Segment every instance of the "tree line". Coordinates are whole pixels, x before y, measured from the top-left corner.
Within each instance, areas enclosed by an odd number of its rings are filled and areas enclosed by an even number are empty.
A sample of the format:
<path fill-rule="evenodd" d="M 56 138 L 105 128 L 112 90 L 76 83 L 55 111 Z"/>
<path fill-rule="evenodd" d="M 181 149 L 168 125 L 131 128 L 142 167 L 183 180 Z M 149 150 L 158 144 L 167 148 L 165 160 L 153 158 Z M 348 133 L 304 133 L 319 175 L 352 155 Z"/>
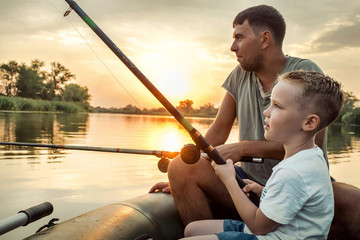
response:
<path fill-rule="evenodd" d="M 7 63 L 0 64 L 0 94 L 10 97 L 16 97 L 36 99 L 45 100 L 58 101 L 75 102 L 79 104 L 88 111 L 90 108 L 90 102 L 91 96 L 87 88 L 74 83 L 67 83 L 76 79 L 76 76 L 69 71 L 65 66 L 58 62 L 51 62 L 50 67 L 50 71 L 45 71 L 45 62 L 38 59 L 33 59 L 29 65 L 11 60 Z"/>
<path fill-rule="evenodd" d="M 187 99 L 186 100 L 180 101 L 178 106 L 175 107 L 181 114 L 185 116 L 204 117 L 215 117 L 219 108 L 214 108 L 214 104 L 210 103 L 206 103 L 198 108 L 194 108 L 193 105 L 194 101 Z M 105 113 L 113 113 L 134 114 L 157 115 L 171 115 L 164 107 L 156 108 L 150 108 L 152 109 L 144 108 L 142 109 L 133 105 L 129 104 L 123 108 L 105 108 L 99 107 L 93 108 L 94 112 Z"/>

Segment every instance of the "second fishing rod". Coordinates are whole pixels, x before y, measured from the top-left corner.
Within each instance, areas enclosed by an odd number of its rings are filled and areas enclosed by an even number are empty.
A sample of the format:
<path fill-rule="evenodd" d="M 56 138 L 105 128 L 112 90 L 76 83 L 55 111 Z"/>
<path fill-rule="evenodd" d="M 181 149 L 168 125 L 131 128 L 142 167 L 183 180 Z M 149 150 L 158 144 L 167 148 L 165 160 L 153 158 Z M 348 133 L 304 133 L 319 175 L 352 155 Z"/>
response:
<path fill-rule="evenodd" d="M 64 0 L 69 4 L 70 8 L 64 15 L 65 16 L 69 14 L 72 8 L 83 20 L 113 52 L 127 67 L 143 84 L 158 100 L 169 112 L 188 132 L 198 148 L 205 152 L 208 156 L 218 164 L 226 164 L 225 160 L 221 157 L 218 151 L 212 146 L 208 143 L 206 139 L 202 136 L 200 132 L 193 127 L 177 110 L 165 97 L 149 80 L 131 61 L 115 44 L 96 24 L 79 6 L 75 1 L 71 0 Z M 242 188 L 246 186 L 246 183 L 236 174 L 236 179 L 240 187 Z M 257 199 L 256 193 L 250 192 L 250 196 L 255 199 Z"/>

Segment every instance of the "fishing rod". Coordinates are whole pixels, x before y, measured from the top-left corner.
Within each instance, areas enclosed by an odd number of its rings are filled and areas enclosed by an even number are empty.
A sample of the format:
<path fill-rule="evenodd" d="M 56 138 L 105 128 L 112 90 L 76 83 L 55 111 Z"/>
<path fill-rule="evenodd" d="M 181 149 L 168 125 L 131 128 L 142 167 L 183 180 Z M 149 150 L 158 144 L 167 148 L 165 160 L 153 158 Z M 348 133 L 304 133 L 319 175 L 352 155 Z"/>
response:
<path fill-rule="evenodd" d="M 34 143 L 20 142 L 0 142 L 0 145 L 15 146 L 22 146 L 35 147 L 57 149 L 83 150 L 88 151 L 109 152 L 118 153 L 133 154 L 152 155 L 161 159 L 158 162 L 158 168 L 161 172 L 166 173 L 168 165 L 171 159 L 179 155 L 179 152 L 165 151 L 153 150 L 131 149 L 120 148 L 100 147 L 85 146 L 73 145 L 67 145 L 45 144 Z M 188 157 L 191 158 L 191 156 Z"/>
<path fill-rule="evenodd" d="M 40 147 L 44 148 L 61 149 L 82 150 L 89 151 L 110 152 L 118 153 L 133 154 L 149 155 L 153 155 L 160 158 L 164 157 L 172 159 L 178 155 L 179 155 L 179 152 L 166 151 L 154 150 L 130 149 L 122 148 L 100 147 L 86 146 L 72 145 L 68 145 L 46 144 L 32 143 L 24 142 L 0 142 L 0 145 L 8 145 L 19 146 Z"/>
<path fill-rule="evenodd" d="M 180 154 L 180 152 L 174 151 L 149 150 L 139 149 L 114 148 L 110 147 L 97 147 L 89 146 L 69 145 L 47 144 L 36 143 L 22 142 L 0 142 L 0 145 L 11 146 L 18 146 L 33 147 L 57 149 L 79 150 L 90 151 L 105 152 L 120 153 L 129 154 L 152 155 L 161 158 L 158 163 L 158 168 L 161 172 L 166 173 L 168 165 L 171 159 L 175 157 Z M 189 144 L 184 146 L 181 150 L 181 156 L 189 162 L 197 160 L 200 156 L 197 156 L 197 152 L 194 153 L 193 148 L 188 148 Z M 243 157 L 240 161 L 242 162 L 263 163 L 265 159 L 261 158 Z M 208 155 L 205 153 L 201 153 L 202 158 Z"/>
<path fill-rule="evenodd" d="M 143 84 L 158 100 L 168 111 L 185 129 L 188 132 L 198 148 L 205 152 L 208 156 L 218 164 L 226 164 L 225 160 L 221 157 L 218 151 L 212 146 L 206 140 L 197 129 L 194 128 L 164 96 L 149 80 L 131 61 L 114 43 L 96 24 L 80 7 L 75 1 L 71 0 L 64 0 L 69 4 L 70 8 L 65 12 L 64 17 L 66 17 L 71 11 L 72 8 L 79 16 L 98 36 L 127 67 Z M 240 187 L 242 188 L 246 186 L 246 183 L 236 174 L 236 179 Z M 257 199 L 256 193 L 250 192 L 251 195 Z"/>

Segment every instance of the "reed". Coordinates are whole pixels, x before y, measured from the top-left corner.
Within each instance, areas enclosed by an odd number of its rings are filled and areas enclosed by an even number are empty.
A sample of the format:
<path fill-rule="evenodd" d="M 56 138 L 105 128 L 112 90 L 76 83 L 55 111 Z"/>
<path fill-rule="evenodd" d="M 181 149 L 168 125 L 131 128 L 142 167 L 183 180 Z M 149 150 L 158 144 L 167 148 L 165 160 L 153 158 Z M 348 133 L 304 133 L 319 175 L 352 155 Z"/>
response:
<path fill-rule="evenodd" d="M 77 103 L 73 102 L 55 101 L 42 100 L 36 99 L 30 99 L 15 97 L 0 96 L 0 110 L 23 111 L 38 111 L 63 112 L 72 113 L 87 112 L 82 106 Z"/>

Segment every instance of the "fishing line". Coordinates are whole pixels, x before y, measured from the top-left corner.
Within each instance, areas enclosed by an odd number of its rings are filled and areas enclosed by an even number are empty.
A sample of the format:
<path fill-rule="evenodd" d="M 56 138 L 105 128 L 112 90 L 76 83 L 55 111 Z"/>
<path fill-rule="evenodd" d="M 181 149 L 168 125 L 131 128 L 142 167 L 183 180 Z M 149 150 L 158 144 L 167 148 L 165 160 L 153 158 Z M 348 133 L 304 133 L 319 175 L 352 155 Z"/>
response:
<path fill-rule="evenodd" d="M 115 75 L 112 71 L 100 57 L 96 52 L 91 46 L 89 42 L 87 41 L 83 35 L 73 23 L 71 19 L 71 18 L 68 17 L 69 20 L 68 21 L 72 26 L 75 30 L 80 36 L 90 49 L 92 52 L 96 57 L 105 67 L 110 73 L 123 90 L 127 93 L 136 105 L 141 109 L 142 109 L 142 107 L 130 93 L 121 83 L 120 81 Z M 71 8 L 68 8 L 64 15 L 64 17 L 66 17 L 70 14 L 71 10 Z M 55 5 L 49 2 L 49 0 L 46 1 L 58 11 L 60 12 L 63 10 L 58 9 Z M 79 21 L 80 23 L 80 20 L 76 20 L 74 21 Z"/>
<path fill-rule="evenodd" d="M 93 53 L 97 58 L 106 68 L 112 75 L 118 83 L 126 92 L 131 98 L 137 106 L 141 109 L 143 109 L 142 107 L 130 93 L 121 83 L 108 66 L 102 60 L 91 46 L 89 42 L 87 41 L 83 35 L 73 23 L 71 19 L 68 20 L 81 37 L 91 50 Z M 69 17 L 68 14 L 69 16 L 71 12 L 71 8 L 68 8 L 66 12 L 65 10 L 64 17 Z M 165 130 L 164 126 L 158 122 L 157 121 L 157 125 L 163 130 Z M 75 20 L 75 22 L 81 22 L 81 20 Z M 54 6 L 56 9 L 60 11 L 59 9 L 58 9 Z"/>

